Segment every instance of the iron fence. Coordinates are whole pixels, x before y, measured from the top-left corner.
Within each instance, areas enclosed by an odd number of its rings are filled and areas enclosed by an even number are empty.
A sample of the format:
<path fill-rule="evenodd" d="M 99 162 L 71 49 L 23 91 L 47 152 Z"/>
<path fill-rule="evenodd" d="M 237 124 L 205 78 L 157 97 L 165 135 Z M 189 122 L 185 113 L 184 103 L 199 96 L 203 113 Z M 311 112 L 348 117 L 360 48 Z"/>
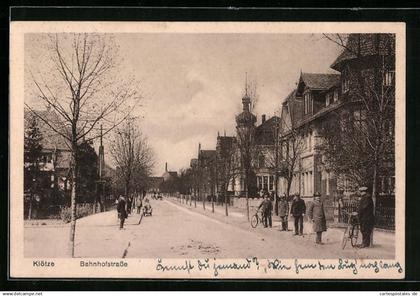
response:
<path fill-rule="evenodd" d="M 375 227 L 383 229 L 395 230 L 395 202 L 388 200 L 378 200 L 376 204 L 375 213 Z M 340 223 L 348 223 L 349 219 L 349 215 L 353 212 L 357 212 L 358 208 L 358 201 L 348 200 L 349 201 L 344 200 L 336 203 L 334 213 L 335 211 L 335 220 Z"/>

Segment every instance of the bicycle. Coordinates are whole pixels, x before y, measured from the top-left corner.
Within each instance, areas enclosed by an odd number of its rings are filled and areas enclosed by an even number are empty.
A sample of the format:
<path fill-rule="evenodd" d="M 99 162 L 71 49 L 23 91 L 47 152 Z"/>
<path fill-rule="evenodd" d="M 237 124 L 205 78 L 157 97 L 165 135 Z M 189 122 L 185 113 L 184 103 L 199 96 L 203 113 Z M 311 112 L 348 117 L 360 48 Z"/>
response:
<path fill-rule="evenodd" d="M 357 212 L 347 213 L 349 212 L 343 211 L 348 214 L 348 225 L 345 230 L 343 234 L 342 242 L 341 247 L 342 245 L 342 249 L 344 249 L 346 245 L 349 239 L 353 248 L 357 246 L 359 242 L 360 236 L 359 234 L 360 230 L 360 225 L 358 221 L 358 216 Z"/>
<path fill-rule="evenodd" d="M 256 228 L 258 224 L 262 221 L 263 221 L 262 212 L 259 210 L 257 210 L 255 214 L 251 217 L 251 224 L 252 228 Z"/>

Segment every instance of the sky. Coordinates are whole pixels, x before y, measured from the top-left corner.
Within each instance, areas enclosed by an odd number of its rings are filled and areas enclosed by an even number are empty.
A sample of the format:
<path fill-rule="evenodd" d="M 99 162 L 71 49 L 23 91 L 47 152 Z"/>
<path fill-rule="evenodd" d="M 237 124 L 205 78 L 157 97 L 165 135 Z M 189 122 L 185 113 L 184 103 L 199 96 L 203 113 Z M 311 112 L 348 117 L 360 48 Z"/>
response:
<path fill-rule="evenodd" d="M 139 82 L 143 96 L 140 125 L 154 152 L 155 158 L 154 174 L 160 176 L 164 171 L 166 161 L 170 170 L 176 171 L 189 166 L 190 158 L 197 158 L 198 142 L 203 149 L 215 149 L 217 133 L 235 135 L 235 116 L 242 111 L 241 99 L 244 93 L 246 72 L 249 80 L 256 81 L 259 99 L 254 111 L 260 124 L 262 114 L 266 114 L 267 118 L 279 113 L 282 101 L 294 88 L 301 72 L 322 73 L 335 73 L 329 67 L 341 51 L 339 47 L 318 34 L 171 34 L 164 33 L 141 34 L 116 34 L 116 41 L 119 46 L 119 55 L 123 58 L 120 75 L 133 74 Z M 34 42 L 28 46 L 37 46 Z M 110 156 L 105 157 L 110 161 Z"/>

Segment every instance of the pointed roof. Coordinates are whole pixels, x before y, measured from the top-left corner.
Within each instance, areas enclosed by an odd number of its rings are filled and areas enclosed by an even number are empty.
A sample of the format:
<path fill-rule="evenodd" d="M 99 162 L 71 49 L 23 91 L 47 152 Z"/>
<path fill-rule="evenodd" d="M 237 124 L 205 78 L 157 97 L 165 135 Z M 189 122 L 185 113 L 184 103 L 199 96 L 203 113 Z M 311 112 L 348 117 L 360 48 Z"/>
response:
<path fill-rule="evenodd" d="M 330 67 L 335 70 L 340 71 L 342 68 L 344 63 L 360 57 L 370 56 L 380 54 L 391 54 L 395 53 L 395 34 L 358 34 L 349 34 L 346 44 L 344 47 L 342 52 L 331 65 Z"/>
<path fill-rule="evenodd" d="M 55 112 L 51 110 L 47 110 L 35 111 L 37 115 L 34 115 L 32 111 L 25 109 L 24 112 L 24 124 L 26 129 L 28 127 L 29 121 L 33 116 L 37 118 L 38 127 L 42 135 L 41 146 L 42 144 L 43 149 L 50 150 L 56 150 L 54 149 L 63 150 L 70 150 L 68 144 L 64 138 L 53 130 L 43 121 L 36 116 L 38 115 L 39 116 L 58 127 L 62 126 L 63 133 L 67 133 L 65 126 L 61 122 L 59 116 Z"/>
<path fill-rule="evenodd" d="M 302 81 L 308 88 L 318 90 L 326 90 L 336 85 L 340 82 L 340 74 L 334 74 L 314 73 L 301 73 L 301 78 L 300 76 L 299 85 Z"/>
<path fill-rule="evenodd" d="M 282 105 L 281 124 L 281 130 L 289 129 L 293 126 L 297 126 L 298 122 L 302 119 L 303 111 L 303 104 L 302 99 L 297 97 L 297 89 L 295 89 L 287 96 Z"/>

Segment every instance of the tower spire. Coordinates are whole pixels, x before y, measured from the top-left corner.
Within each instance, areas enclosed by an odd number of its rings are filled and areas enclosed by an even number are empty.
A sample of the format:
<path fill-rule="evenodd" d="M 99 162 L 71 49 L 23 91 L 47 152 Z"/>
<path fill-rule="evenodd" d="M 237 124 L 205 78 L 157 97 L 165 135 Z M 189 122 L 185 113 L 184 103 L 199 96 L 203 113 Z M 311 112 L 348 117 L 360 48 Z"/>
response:
<path fill-rule="evenodd" d="M 103 146 L 103 130 L 102 125 L 101 123 L 100 130 L 100 146 Z"/>
<path fill-rule="evenodd" d="M 245 96 L 248 96 L 248 88 L 247 75 L 247 71 L 245 74 Z"/>

